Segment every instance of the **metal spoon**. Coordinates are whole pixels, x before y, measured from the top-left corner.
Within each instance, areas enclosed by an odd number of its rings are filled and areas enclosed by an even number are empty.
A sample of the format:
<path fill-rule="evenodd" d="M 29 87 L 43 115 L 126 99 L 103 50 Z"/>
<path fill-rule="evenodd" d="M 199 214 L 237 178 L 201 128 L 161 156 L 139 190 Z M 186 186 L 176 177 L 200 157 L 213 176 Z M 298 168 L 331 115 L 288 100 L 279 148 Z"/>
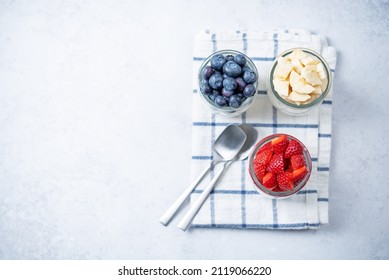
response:
<path fill-rule="evenodd" d="M 243 146 L 234 160 L 235 161 L 242 161 L 246 159 L 249 155 L 251 151 L 253 146 L 257 143 L 258 137 L 258 132 L 253 126 L 246 124 L 240 124 L 239 127 L 241 129 L 245 132 L 246 136 L 246 140 Z"/>
<path fill-rule="evenodd" d="M 246 140 L 241 148 L 237 154 L 231 160 L 225 161 L 222 167 L 215 175 L 208 186 L 203 191 L 198 199 L 193 205 L 188 212 L 183 218 L 177 226 L 184 231 L 187 229 L 201 207 L 215 186 L 221 176 L 227 168 L 233 161 L 242 160 L 248 157 L 249 153 L 250 153 L 251 149 L 256 142 L 258 137 L 258 133 L 256 129 L 249 125 L 245 124 L 241 124 L 239 127 L 246 135 Z"/>
<path fill-rule="evenodd" d="M 219 136 L 214 143 L 213 150 L 214 148 L 214 159 L 210 163 L 203 171 L 193 182 L 168 209 L 161 217 L 159 221 L 166 226 L 184 202 L 190 195 L 194 189 L 213 166 L 218 163 L 224 161 L 229 160 L 235 157 L 244 144 L 246 139 L 246 135 L 238 126 L 234 125 L 229 125 L 224 130 Z"/>

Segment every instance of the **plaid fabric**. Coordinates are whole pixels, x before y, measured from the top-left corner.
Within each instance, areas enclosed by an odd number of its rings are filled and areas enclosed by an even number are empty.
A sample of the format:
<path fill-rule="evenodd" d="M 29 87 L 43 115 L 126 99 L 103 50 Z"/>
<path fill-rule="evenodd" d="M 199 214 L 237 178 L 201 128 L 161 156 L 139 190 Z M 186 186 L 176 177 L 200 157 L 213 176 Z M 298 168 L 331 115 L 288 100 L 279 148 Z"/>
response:
<path fill-rule="evenodd" d="M 322 54 L 329 64 L 333 75 L 335 71 L 336 57 L 335 48 L 329 47 L 325 38 L 303 30 L 247 31 L 221 32 L 215 33 L 207 30 L 196 35 L 194 48 L 193 67 L 193 117 L 192 140 L 192 157 L 191 174 L 193 179 L 201 172 L 207 163 L 213 159 L 213 142 L 226 126 L 231 123 L 247 123 L 252 125 L 258 130 L 260 139 L 274 133 L 285 133 L 295 136 L 305 144 L 310 152 L 313 160 L 313 170 L 309 182 L 305 188 L 292 198 L 281 200 L 270 199 L 262 196 L 255 191 L 248 173 L 248 161 L 233 162 L 197 215 L 191 227 L 283 229 L 316 229 L 322 224 L 328 223 L 328 192 L 331 140 L 331 122 L 332 92 L 328 95 L 321 106 L 306 115 L 297 117 L 288 116 L 276 110 L 269 101 L 266 92 L 266 80 L 272 62 L 279 53 L 294 47 L 304 47 L 312 49 Z M 197 75 L 199 67 L 204 59 L 214 52 L 223 49 L 232 49 L 240 51 L 248 55 L 255 63 L 259 73 L 259 86 L 257 98 L 247 112 L 233 118 L 228 118 L 212 113 L 208 107 L 203 103 L 197 91 Z M 209 174 L 191 195 L 191 201 L 195 201 L 214 175 L 214 169 Z"/>

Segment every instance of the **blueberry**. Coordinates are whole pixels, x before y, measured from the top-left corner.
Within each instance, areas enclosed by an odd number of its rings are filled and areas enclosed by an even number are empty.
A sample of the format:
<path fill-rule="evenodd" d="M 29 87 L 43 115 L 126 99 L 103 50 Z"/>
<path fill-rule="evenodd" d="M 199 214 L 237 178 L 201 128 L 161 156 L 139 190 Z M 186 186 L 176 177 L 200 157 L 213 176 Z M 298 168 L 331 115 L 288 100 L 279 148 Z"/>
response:
<path fill-rule="evenodd" d="M 237 85 L 237 83 L 234 78 L 228 77 L 223 80 L 223 84 L 224 88 L 225 88 L 230 91 L 234 91 L 236 89 Z"/>
<path fill-rule="evenodd" d="M 238 108 L 242 103 L 242 102 L 241 98 L 237 95 L 233 95 L 232 97 L 231 95 L 229 102 L 230 106 L 234 108 Z"/>
<path fill-rule="evenodd" d="M 223 55 L 219 54 L 215 55 L 211 58 L 211 65 L 214 69 L 219 70 L 221 70 L 222 69 L 224 64 L 225 64 L 227 60 L 226 59 Z"/>
<path fill-rule="evenodd" d="M 253 96 L 254 95 L 256 90 L 253 84 L 249 84 L 244 88 L 243 92 L 244 96 L 249 97 Z"/>
<path fill-rule="evenodd" d="M 221 74 L 215 73 L 217 74 L 214 74 L 210 77 L 209 82 L 210 87 L 214 89 L 221 89 L 223 86 L 223 76 Z"/>
<path fill-rule="evenodd" d="M 212 93 L 212 91 L 211 87 L 207 84 L 202 84 L 200 87 L 200 91 L 204 94 L 208 94 Z"/>
<path fill-rule="evenodd" d="M 219 106 L 226 106 L 227 104 L 227 100 L 222 96 L 220 95 L 216 97 L 215 100 L 215 104 L 217 104 Z"/>
<path fill-rule="evenodd" d="M 207 67 L 204 67 L 201 73 L 202 78 L 207 79 L 208 79 L 214 74 L 215 70 L 210 66 L 205 66 Z"/>
<path fill-rule="evenodd" d="M 247 84 L 252 83 L 253 83 L 257 80 L 257 76 L 255 72 L 251 70 L 250 70 L 243 72 L 243 79 Z"/>
<path fill-rule="evenodd" d="M 242 67 L 242 72 L 249 71 L 250 70 L 251 72 L 251 68 L 250 67 L 246 65 L 247 66 Z"/>
<path fill-rule="evenodd" d="M 234 56 L 232 55 L 227 55 L 226 58 L 227 61 L 233 61 L 234 60 Z"/>
<path fill-rule="evenodd" d="M 215 101 L 215 98 L 220 95 L 218 91 L 214 90 L 211 95 L 210 93 L 208 96 L 212 101 Z"/>
<path fill-rule="evenodd" d="M 228 90 L 225 88 L 223 88 L 222 91 L 222 95 L 225 97 L 229 97 L 234 94 L 234 93 L 233 89 L 232 91 Z"/>
<path fill-rule="evenodd" d="M 229 61 L 225 63 L 223 67 L 223 71 L 227 76 L 232 77 L 234 78 L 239 76 L 241 73 L 241 68 L 236 62 L 232 61 Z"/>
<path fill-rule="evenodd" d="M 236 91 L 238 92 L 242 92 L 246 86 L 246 84 L 242 78 L 240 77 L 239 77 L 235 79 L 237 83 L 237 86 Z"/>
<path fill-rule="evenodd" d="M 246 63 L 246 57 L 243 55 L 241 54 L 239 54 L 234 57 L 234 61 L 239 65 L 243 67 Z"/>
<path fill-rule="evenodd" d="M 209 85 L 208 80 L 207 79 L 203 79 L 200 81 L 200 85 Z"/>

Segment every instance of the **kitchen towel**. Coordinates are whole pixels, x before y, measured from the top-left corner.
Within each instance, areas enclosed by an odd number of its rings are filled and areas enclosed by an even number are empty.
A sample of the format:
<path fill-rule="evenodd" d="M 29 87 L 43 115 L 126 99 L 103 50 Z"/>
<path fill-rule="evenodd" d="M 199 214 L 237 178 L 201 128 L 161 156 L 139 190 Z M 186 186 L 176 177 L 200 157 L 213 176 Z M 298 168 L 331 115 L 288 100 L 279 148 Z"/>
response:
<path fill-rule="evenodd" d="M 297 117 L 285 115 L 271 105 L 266 92 L 266 82 L 271 64 L 278 54 L 288 49 L 296 47 L 310 48 L 321 54 L 329 64 L 332 76 L 335 72 L 336 58 L 336 50 L 329 45 L 325 37 L 303 30 L 235 31 L 225 31 L 217 32 L 206 30 L 196 34 L 194 47 L 193 64 L 193 107 L 191 179 L 195 178 L 213 158 L 213 144 L 218 135 L 230 124 L 248 123 L 257 129 L 259 134 L 259 140 L 273 133 L 285 133 L 295 136 L 305 144 L 311 154 L 313 165 L 312 173 L 309 181 L 305 188 L 296 195 L 290 198 L 281 200 L 271 199 L 262 196 L 253 187 L 248 171 L 248 160 L 232 163 L 208 198 L 192 223 L 192 227 L 209 228 L 243 228 L 295 230 L 300 229 L 317 229 L 322 224 L 328 224 L 330 155 L 331 149 L 331 128 L 332 90 L 318 109 L 313 110 L 306 115 Z M 249 109 L 240 116 L 229 118 L 214 113 L 202 102 L 198 88 L 198 71 L 201 64 L 213 52 L 224 49 L 233 49 L 244 53 L 253 60 L 258 70 L 259 76 L 259 85 L 256 99 Z M 193 192 L 190 199 L 191 203 L 195 201 L 214 175 L 217 165 Z"/>

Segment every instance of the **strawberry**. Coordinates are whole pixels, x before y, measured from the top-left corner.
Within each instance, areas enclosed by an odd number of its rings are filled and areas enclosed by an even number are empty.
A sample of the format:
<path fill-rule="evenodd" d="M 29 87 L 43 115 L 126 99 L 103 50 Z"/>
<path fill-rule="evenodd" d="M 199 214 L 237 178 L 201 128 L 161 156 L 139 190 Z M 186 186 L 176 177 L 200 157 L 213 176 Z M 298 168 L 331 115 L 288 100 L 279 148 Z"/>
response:
<path fill-rule="evenodd" d="M 306 165 L 305 159 L 303 155 L 292 155 L 290 159 L 291 167 L 292 165 L 293 170 L 296 170 Z"/>
<path fill-rule="evenodd" d="M 307 168 L 305 167 L 307 166 L 304 166 L 300 168 L 296 170 L 295 169 L 292 173 L 292 177 L 291 178 L 293 182 L 296 182 L 304 178 L 305 176 L 308 172 Z"/>
<path fill-rule="evenodd" d="M 283 155 L 281 154 L 274 154 L 270 160 L 266 170 L 269 172 L 275 173 L 279 173 L 284 171 L 284 164 Z"/>
<path fill-rule="evenodd" d="M 285 158 L 289 158 L 294 155 L 304 154 L 303 153 L 303 149 L 301 145 L 296 140 L 292 139 L 290 140 L 285 152 Z"/>
<path fill-rule="evenodd" d="M 263 152 L 257 153 L 254 159 L 254 165 L 262 165 L 267 166 L 272 156 L 273 152 L 270 150 L 264 150 Z"/>
<path fill-rule="evenodd" d="M 288 140 L 286 136 L 287 135 L 282 135 L 275 138 L 271 141 L 274 153 L 277 154 L 283 154 L 287 148 L 288 146 Z"/>
<path fill-rule="evenodd" d="M 286 168 L 285 172 L 293 173 L 291 172 L 293 172 L 293 168 L 291 164 L 289 164 Z"/>
<path fill-rule="evenodd" d="M 277 180 L 276 175 L 270 172 L 268 172 L 263 178 L 263 186 L 268 189 L 271 190 L 275 189 L 277 186 Z"/>
<path fill-rule="evenodd" d="M 278 187 L 282 190 L 284 191 L 293 190 L 294 186 L 292 181 L 291 180 L 291 173 L 287 172 L 280 172 L 282 173 L 278 173 L 277 176 Z"/>
<path fill-rule="evenodd" d="M 256 176 L 261 183 L 263 182 L 263 177 L 265 176 L 266 170 L 266 166 L 264 165 L 254 165 L 254 172 Z"/>
<path fill-rule="evenodd" d="M 272 143 L 270 142 L 268 142 L 260 148 L 257 153 L 260 153 L 266 150 L 271 150 L 271 151 L 273 150 Z"/>

